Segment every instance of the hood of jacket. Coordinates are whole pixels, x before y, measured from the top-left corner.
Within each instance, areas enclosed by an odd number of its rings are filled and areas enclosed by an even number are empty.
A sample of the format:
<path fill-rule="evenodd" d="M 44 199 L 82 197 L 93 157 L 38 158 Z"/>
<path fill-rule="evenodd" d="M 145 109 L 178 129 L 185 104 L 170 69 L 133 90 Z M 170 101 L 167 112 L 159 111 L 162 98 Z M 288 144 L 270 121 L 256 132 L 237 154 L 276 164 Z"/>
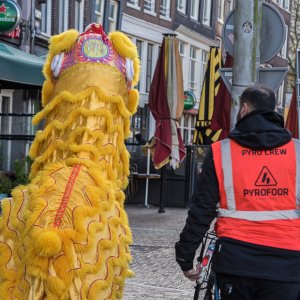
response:
<path fill-rule="evenodd" d="M 270 149 L 282 146 L 291 140 L 292 136 L 288 130 L 284 128 L 284 120 L 282 116 L 275 111 L 259 110 L 254 110 L 242 118 L 237 122 L 235 127 L 231 133 L 230 132 L 229 138 L 233 139 L 239 144 L 245 147 L 253 149 Z"/>

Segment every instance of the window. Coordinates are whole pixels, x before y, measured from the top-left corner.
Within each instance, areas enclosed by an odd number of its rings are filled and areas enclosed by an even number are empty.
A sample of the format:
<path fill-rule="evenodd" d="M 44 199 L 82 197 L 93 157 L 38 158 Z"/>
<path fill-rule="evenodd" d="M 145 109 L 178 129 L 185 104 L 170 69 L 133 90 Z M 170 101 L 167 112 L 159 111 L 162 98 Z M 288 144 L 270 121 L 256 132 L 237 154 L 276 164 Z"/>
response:
<path fill-rule="evenodd" d="M 140 79 L 138 83 L 137 88 L 140 93 L 140 106 L 147 104 L 148 98 L 148 93 L 149 93 L 153 75 L 154 73 L 154 69 L 159 53 L 159 45 L 151 41 L 143 40 L 139 38 L 133 37 L 131 39 L 136 46 L 138 54 L 141 64 L 141 70 Z"/>
<path fill-rule="evenodd" d="M 128 0 L 127 2 L 127 6 L 137 9 L 140 9 L 139 2 L 139 0 Z"/>
<path fill-rule="evenodd" d="M 155 0 L 145 0 L 144 3 L 144 8 L 146 12 L 150 12 L 154 14 L 155 12 Z"/>
<path fill-rule="evenodd" d="M 288 29 L 289 29 L 287 25 L 285 25 L 285 31 L 286 29 L 285 36 L 285 41 L 280 52 L 279 53 L 280 56 L 284 58 L 288 57 L 287 56 L 287 51 L 288 35 Z"/>
<path fill-rule="evenodd" d="M 137 112 L 132 116 L 131 121 L 131 128 L 132 134 L 130 138 L 129 137 L 128 142 L 132 143 L 136 143 L 138 145 L 144 144 L 149 138 L 149 133 L 151 125 L 150 124 L 151 113 L 149 109 L 147 104 L 145 104 L 144 107 L 139 107 L 137 108 Z"/>
<path fill-rule="evenodd" d="M 75 29 L 76 29 L 80 32 L 84 31 L 83 30 L 83 23 L 84 5 L 84 0 L 75 0 Z"/>
<path fill-rule="evenodd" d="M 147 52 L 147 58 L 146 81 L 146 92 L 148 93 L 150 90 L 151 83 L 153 70 L 153 44 L 148 43 Z"/>
<path fill-rule="evenodd" d="M 207 52 L 203 50 L 201 51 L 200 68 L 200 79 L 199 81 L 201 85 L 200 87 L 200 91 L 202 89 L 202 85 L 204 80 L 206 69 L 207 62 L 208 52 Z"/>
<path fill-rule="evenodd" d="M 190 48 L 189 65 L 189 74 L 188 89 L 196 94 L 197 92 L 197 83 L 196 79 L 197 61 L 197 50 L 195 47 L 191 46 Z"/>
<path fill-rule="evenodd" d="M 26 116 L 22 117 L 14 118 L 14 123 L 20 123 L 19 128 L 17 132 L 13 132 L 15 133 L 13 134 L 20 133 L 20 135 L 24 135 L 24 141 L 26 138 L 26 136 L 30 135 L 34 136 L 37 130 L 40 129 L 39 127 L 44 125 L 41 124 L 37 127 L 32 125 L 32 120 L 33 116 L 40 110 L 39 92 L 27 92 L 23 106 L 25 111 L 26 111 Z M 32 141 L 28 140 L 26 140 L 24 145 L 25 149 L 23 147 L 22 153 L 24 153 L 24 149 L 26 156 L 29 151 Z M 17 119 L 23 119 L 23 122 L 21 122 Z M 14 124 L 14 128 L 17 128 L 16 124 Z M 23 140 L 21 142 L 24 144 Z"/>
<path fill-rule="evenodd" d="M 185 55 L 185 44 L 183 42 L 179 42 L 179 46 L 178 49 L 179 47 L 179 52 L 181 59 L 182 61 Z"/>
<path fill-rule="evenodd" d="M 109 15 L 109 31 L 111 32 L 116 30 L 117 25 L 117 21 L 118 3 L 116 1 L 112 1 L 110 2 Z"/>
<path fill-rule="evenodd" d="M 191 3 L 191 19 L 198 21 L 199 17 L 199 0 L 192 0 Z"/>
<path fill-rule="evenodd" d="M 142 61 L 142 41 L 138 40 L 136 40 L 136 44 L 138 55 L 139 56 L 141 63 Z M 140 80 L 137 86 L 137 88 L 140 92 L 140 86 L 141 80 Z"/>
<path fill-rule="evenodd" d="M 283 0 L 283 7 L 285 10 L 289 10 L 290 2 L 290 0 Z"/>
<path fill-rule="evenodd" d="M 186 57 L 186 51 L 187 45 L 185 43 L 181 42 L 179 42 L 179 52 L 182 64 L 182 70 L 183 74 L 187 74 L 188 72 L 188 68 L 187 63 L 189 59 L 187 58 Z M 188 84 L 187 79 L 186 77 L 188 76 L 183 76 L 183 82 L 184 90 L 188 89 Z"/>
<path fill-rule="evenodd" d="M 212 0 L 204 0 L 203 5 L 203 24 L 210 27 L 211 25 L 211 16 L 212 4 Z"/>
<path fill-rule="evenodd" d="M 69 0 L 60 0 L 59 5 L 59 32 L 62 32 L 68 29 L 68 18 L 69 4 Z"/>
<path fill-rule="evenodd" d="M 0 162 L 1 169 L 6 171 L 11 170 L 11 140 L 6 140 L 1 142 L 0 152 L 1 150 L 0 156 L 6 158 L 2 160 Z M 12 113 L 12 93 L 8 93 L 7 94 L 5 90 L 1 91 L 0 98 L 0 113 L 3 114 L 8 114 Z M 1 134 L 6 135 L 11 135 L 12 133 L 12 118 L 11 116 L 7 117 L 8 116 L 0 116 L 0 130 Z"/>
<path fill-rule="evenodd" d="M 289 10 L 290 6 L 290 0 L 275 0 L 276 3 L 280 6 L 286 10 Z"/>
<path fill-rule="evenodd" d="M 184 14 L 186 14 L 186 0 L 178 0 L 177 9 L 178 11 Z"/>
<path fill-rule="evenodd" d="M 51 34 L 51 0 L 47 0 L 46 2 L 42 3 L 41 4 L 41 25 L 40 23 L 41 29 L 41 33 L 45 35 L 50 36 Z"/>
<path fill-rule="evenodd" d="M 169 18 L 170 16 L 170 1 L 172 0 L 161 0 L 160 10 L 160 14 L 162 17 Z"/>
<path fill-rule="evenodd" d="M 194 125 L 196 121 L 196 116 L 189 114 L 183 114 L 180 120 L 180 124 L 181 134 L 183 139 L 183 143 L 186 145 L 191 145 L 194 131 Z"/>
<path fill-rule="evenodd" d="M 96 0 L 95 3 L 95 19 L 96 23 L 103 25 L 103 21 L 104 5 L 104 0 Z"/>
<path fill-rule="evenodd" d="M 283 82 L 280 87 L 277 93 L 277 110 L 279 110 L 283 108 L 283 104 L 284 92 L 284 82 Z"/>
<path fill-rule="evenodd" d="M 193 92 L 195 94 L 197 101 L 196 105 L 200 104 L 199 103 L 201 88 L 205 74 L 206 69 L 207 59 L 208 52 L 204 50 L 180 41 L 179 44 L 179 53 L 181 58 L 183 74 L 189 75 L 183 77 L 183 81 L 184 90 L 188 90 Z"/>
<path fill-rule="evenodd" d="M 226 51 L 221 51 L 222 47 L 222 38 L 220 37 L 216 37 L 216 41 L 217 40 L 219 45 L 218 46 L 221 52 L 222 58 L 222 59 L 225 58 L 224 55 L 226 56 L 224 52 Z"/>
<path fill-rule="evenodd" d="M 233 10 L 234 8 L 234 0 L 231 0 L 229 3 L 229 11 Z"/>
<path fill-rule="evenodd" d="M 179 42 L 179 46 L 178 49 L 179 47 L 179 52 L 181 56 L 184 56 L 185 52 L 185 44 L 183 42 Z"/>
<path fill-rule="evenodd" d="M 224 17 L 224 0 L 218 0 L 218 19 L 222 21 L 223 21 Z"/>

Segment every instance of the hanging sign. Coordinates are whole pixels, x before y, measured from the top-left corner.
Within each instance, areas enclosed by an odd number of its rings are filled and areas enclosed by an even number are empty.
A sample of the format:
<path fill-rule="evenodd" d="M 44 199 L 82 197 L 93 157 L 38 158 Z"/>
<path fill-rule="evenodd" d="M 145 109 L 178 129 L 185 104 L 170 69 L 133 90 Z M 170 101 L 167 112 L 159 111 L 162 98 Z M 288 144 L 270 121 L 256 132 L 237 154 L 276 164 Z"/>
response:
<path fill-rule="evenodd" d="M 21 11 L 20 7 L 19 6 L 15 1 L 11 0 L 8 0 L 4 1 L 0 1 L 0 32 L 3 33 L 3 32 L 7 33 L 13 31 L 18 25 L 20 21 Z"/>
<path fill-rule="evenodd" d="M 196 100 L 195 94 L 191 91 L 184 91 L 184 108 L 185 110 L 189 110 L 193 108 L 195 106 Z"/>

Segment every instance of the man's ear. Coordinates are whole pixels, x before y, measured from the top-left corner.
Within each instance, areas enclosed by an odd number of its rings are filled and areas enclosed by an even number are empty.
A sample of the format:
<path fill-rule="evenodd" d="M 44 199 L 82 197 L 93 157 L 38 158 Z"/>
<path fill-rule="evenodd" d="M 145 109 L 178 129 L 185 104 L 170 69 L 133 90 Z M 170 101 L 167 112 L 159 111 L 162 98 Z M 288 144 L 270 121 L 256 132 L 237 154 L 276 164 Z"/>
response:
<path fill-rule="evenodd" d="M 240 116 L 241 118 L 243 117 L 250 112 L 250 108 L 248 104 L 247 104 L 245 101 L 242 105 L 240 112 Z"/>

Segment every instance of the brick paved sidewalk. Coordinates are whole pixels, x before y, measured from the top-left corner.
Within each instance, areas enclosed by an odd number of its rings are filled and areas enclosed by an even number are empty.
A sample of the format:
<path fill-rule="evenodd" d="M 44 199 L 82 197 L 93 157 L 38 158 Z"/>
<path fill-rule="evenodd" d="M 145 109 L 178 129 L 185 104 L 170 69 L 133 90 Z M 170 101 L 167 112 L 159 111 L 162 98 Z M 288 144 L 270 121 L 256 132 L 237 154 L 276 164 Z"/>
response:
<path fill-rule="evenodd" d="M 174 246 L 184 225 L 187 214 L 187 209 L 173 208 L 166 208 L 166 213 L 162 214 L 157 213 L 158 208 L 154 207 L 148 209 L 144 207 L 139 206 L 127 205 L 126 209 L 133 234 L 134 243 L 131 247 L 131 251 L 133 258 L 133 262 L 131 266 L 136 275 L 135 277 L 127 280 L 123 300 L 155 299 L 174 300 L 186 300 L 193 299 L 194 289 L 194 284 L 184 277 L 180 269 L 175 260 L 175 253 Z"/>

